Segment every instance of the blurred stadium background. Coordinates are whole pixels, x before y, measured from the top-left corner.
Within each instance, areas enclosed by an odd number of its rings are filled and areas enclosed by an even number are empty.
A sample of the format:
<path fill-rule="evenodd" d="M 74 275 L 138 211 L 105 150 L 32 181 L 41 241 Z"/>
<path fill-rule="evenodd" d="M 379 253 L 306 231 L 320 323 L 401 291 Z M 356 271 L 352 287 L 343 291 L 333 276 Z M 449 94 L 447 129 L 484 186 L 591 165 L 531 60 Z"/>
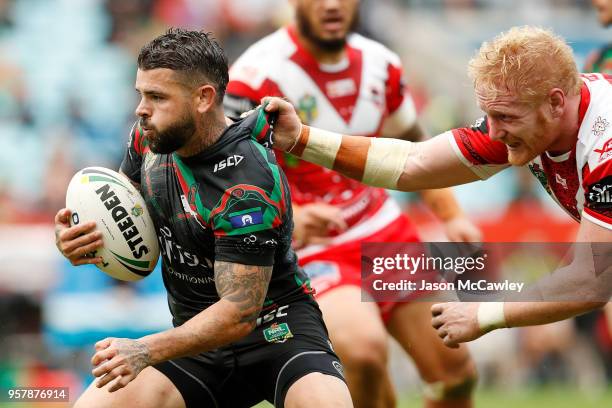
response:
<path fill-rule="evenodd" d="M 118 168 L 137 99 L 133 87 L 135 60 L 139 47 L 171 25 L 213 31 L 233 61 L 249 44 L 289 20 L 292 13 L 285 0 L 0 0 L 0 389 L 16 386 L 70 386 L 71 401 L 91 379 L 89 362 L 93 342 L 107 336 L 135 337 L 168 327 L 170 321 L 159 271 L 139 283 L 128 285 L 113 281 L 93 267 L 74 268 L 56 252 L 51 221 L 56 211 L 64 206 L 65 188 L 75 171 L 90 164 Z M 390 46 L 401 55 L 406 69 L 406 79 L 419 106 L 421 118 L 431 134 L 473 122 L 479 115 L 466 74 L 466 62 L 482 41 L 516 24 L 537 24 L 552 28 L 571 42 L 580 67 L 590 51 L 609 41 L 611 32 L 600 27 L 589 0 L 363 0 L 360 30 Z M 470 345 L 482 376 L 476 402 L 482 407 L 612 407 L 612 313 L 597 313 L 546 327 L 498 331 Z M 509 171 L 493 180 L 455 189 L 461 202 L 483 230 L 487 241 L 572 241 L 577 227 L 553 203 L 524 171 Z M 408 360 L 395 350 L 391 366 L 404 408 L 419 406 L 418 379 Z M 414 202 L 411 195 L 397 194 L 418 222 L 425 240 L 442 239 L 440 229 L 428 212 Z"/>

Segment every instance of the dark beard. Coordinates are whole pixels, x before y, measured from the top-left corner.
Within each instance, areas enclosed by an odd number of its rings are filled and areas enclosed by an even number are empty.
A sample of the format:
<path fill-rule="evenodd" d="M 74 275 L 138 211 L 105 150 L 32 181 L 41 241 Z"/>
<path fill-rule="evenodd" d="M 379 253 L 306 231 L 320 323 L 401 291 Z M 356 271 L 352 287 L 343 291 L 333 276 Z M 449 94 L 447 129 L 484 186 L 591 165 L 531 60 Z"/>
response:
<path fill-rule="evenodd" d="M 303 13 L 296 9 L 296 22 L 300 33 L 318 48 L 327 52 L 340 52 L 346 45 L 347 39 L 346 37 L 328 40 L 317 37 L 310 23 Z M 348 32 L 356 31 L 359 24 L 359 8 L 357 7 L 351 21 Z"/>
<path fill-rule="evenodd" d="M 163 131 L 153 130 L 157 134 L 153 137 L 148 139 L 149 146 L 152 152 L 158 154 L 169 154 L 183 147 L 195 132 L 195 125 L 193 120 L 188 117 L 184 117 L 180 120 L 171 125 Z"/>

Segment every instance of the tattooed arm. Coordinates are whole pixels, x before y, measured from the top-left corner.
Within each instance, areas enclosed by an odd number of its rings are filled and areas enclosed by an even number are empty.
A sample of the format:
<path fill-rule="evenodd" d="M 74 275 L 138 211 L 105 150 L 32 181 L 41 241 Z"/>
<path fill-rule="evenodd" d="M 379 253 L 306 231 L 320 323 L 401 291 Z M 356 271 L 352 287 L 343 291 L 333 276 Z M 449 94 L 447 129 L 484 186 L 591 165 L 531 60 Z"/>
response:
<path fill-rule="evenodd" d="M 272 267 L 246 265 L 227 262 L 216 261 L 214 266 L 216 287 L 220 300 L 179 327 L 160 333 L 145 337 L 141 340 L 147 345 L 154 363 L 188 355 L 192 355 L 220 347 L 229 343 L 234 342 L 247 335 L 255 328 L 255 323 L 264 302 L 272 272 Z"/>
<path fill-rule="evenodd" d="M 226 262 L 216 261 L 214 266 L 215 274 L 215 285 L 221 299 L 180 326 L 167 331 L 142 338 L 143 342 L 148 346 L 153 363 L 184 356 L 191 355 L 214 349 L 238 340 L 247 335 L 255 328 L 256 320 L 262 307 L 267 291 L 272 272 L 272 266 L 255 266 Z"/>
<path fill-rule="evenodd" d="M 115 391 L 127 385 L 146 366 L 175 358 L 202 353 L 236 341 L 247 335 L 254 329 L 266 295 L 272 272 L 272 266 L 257 266 L 218 261 L 214 265 L 216 287 L 220 300 L 178 327 L 135 340 L 127 339 L 105 339 L 96 344 L 96 352 L 91 363 L 96 366 L 92 372 L 94 376 L 101 377 L 96 386 L 101 387 L 118 377 L 108 390 Z"/>

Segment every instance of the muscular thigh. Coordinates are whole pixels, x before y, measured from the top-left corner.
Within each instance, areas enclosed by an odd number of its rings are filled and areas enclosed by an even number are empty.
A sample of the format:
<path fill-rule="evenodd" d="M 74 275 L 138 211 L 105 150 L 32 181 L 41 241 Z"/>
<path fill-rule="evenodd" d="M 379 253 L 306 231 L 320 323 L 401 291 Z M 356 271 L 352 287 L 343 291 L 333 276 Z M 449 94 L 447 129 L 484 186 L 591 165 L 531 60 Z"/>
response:
<path fill-rule="evenodd" d="M 322 311 L 324 320 L 328 328 L 331 340 L 341 357 L 347 347 L 354 347 L 362 343 L 366 343 L 387 342 L 387 334 L 376 303 L 372 302 L 361 302 L 361 288 L 353 285 L 346 285 L 337 287 L 316 298 Z"/>
<path fill-rule="evenodd" d="M 184 408 L 185 404 L 181 395 L 171 381 L 162 373 L 152 367 L 147 367 L 132 381 L 125 387 L 113 393 L 108 392 L 109 384 L 102 388 L 97 388 L 94 381 L 81 396 L 76 403 L 75 408 L 107 408 L 118 407 L 141 408 Z"/>
<path fill-rule="evenodd" d="M 469 353 L 465 345 L 461 345 L 458 349 L 452 349 L 444 345 L 431 325 L 431 315 L 430 310 L 432 303 L 418 301 L 401 305 L 393 310 L 387 325 L 389 332 L 412 357 L 423 379 L 427 382 L 450 380 L 468 375 L 474 370 Z"/>
<path fill-rule="evenodd" d="M 285 398 L 284 405 L 285 408 L 308 408 L 313 407 L 328 408 L 352 408 L 352 404 L 351 397 L 345 382 L 338 378 L 333 376 L 320 373 L 311 373 L 302 377 L 294 383 L 289 389 Z"/>

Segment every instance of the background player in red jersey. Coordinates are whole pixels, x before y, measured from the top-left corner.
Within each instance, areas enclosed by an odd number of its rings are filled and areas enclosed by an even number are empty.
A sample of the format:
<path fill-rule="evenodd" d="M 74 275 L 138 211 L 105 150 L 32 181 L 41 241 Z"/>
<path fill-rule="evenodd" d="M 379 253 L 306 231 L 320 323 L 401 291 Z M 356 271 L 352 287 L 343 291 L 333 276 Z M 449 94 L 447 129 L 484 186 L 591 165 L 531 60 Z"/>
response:
<path fill-rule="evenodd" d="M 269 98 L 268 111 L 281 110 L 275 131 L 276 147 L 330 167 L 370 184 L 408 191 L 462 184 L 489 177 L 511 165 L 527 165 L 553 199 L 580 224 L 576 241 L 592 244 L 577 246 L 573 262 L 522 294 L 524 300 L 552 300 L 536 302 L 494 302 L 437 304 L 432 307 L 433 324 L 446 345 L 453 346 L 475 339 L 496 328 L 535 325 L 559 321 L 604 306 L 612 294 L 612 152 L 612 77 L 604 74 L 578 74 L 571 47 L 549 30 L 527 26 L 514 28 L 483 44 L 470 63 L 469 71 L 473 79 L 478 102 L 486 116 L 470 128 L 455 129 L 421 143 L 417 143 L 339 135 L 301 125 L 290 104 L 277 98 Z M 350 160 L 346 159 L 346 148 L 353 152 Z"/>
<path fill-rule="evenodd" d="M 393 336 L 413 358 L 426 385 L 427 407 L 462 407 L 471 405 L 471 391 L 475 381 L 475 369 L 466 349 L 450 350 L 442 345 L 429 324 L 429 303 L 361 303 L 361 273 L 360 242 L 413 242 L 418 240 L 417 233 L 408 219 L 382 189 L 368 187 L 316 165 L 301 161 L 294 156 L 277 154 L 290 183 L 294 209 L 295 234 L 300 262 L 311 278 L 335 348 L 345 365 L 348 383 L 356 406 L 395 406 L 394 395 L 387 372 L 387 332 Z M 284 96 L 295 106 L 303 120 L 312 125 L 349 134 L 376 134 L 413 141 L 425 139 L 423 132 L 417 121 L 414 104 L 402 81 L 402 69 L 399 57 L 381 44 L 357 34 L 351 34 L 357 23 L 359 1 L 354 0 L 319 1 L 294 1 L 296 24 L 282 28 L 251 46 L 232 66 L 225 103 L 226 111 L 238 114 L 253 107 L 266 95 Z M 431 190 L 421 194 L 428 205 L 445 224 L 448 237 L 453 241 L 479 240 L 479 232 L 463 215 L 450 190 Z"/>

